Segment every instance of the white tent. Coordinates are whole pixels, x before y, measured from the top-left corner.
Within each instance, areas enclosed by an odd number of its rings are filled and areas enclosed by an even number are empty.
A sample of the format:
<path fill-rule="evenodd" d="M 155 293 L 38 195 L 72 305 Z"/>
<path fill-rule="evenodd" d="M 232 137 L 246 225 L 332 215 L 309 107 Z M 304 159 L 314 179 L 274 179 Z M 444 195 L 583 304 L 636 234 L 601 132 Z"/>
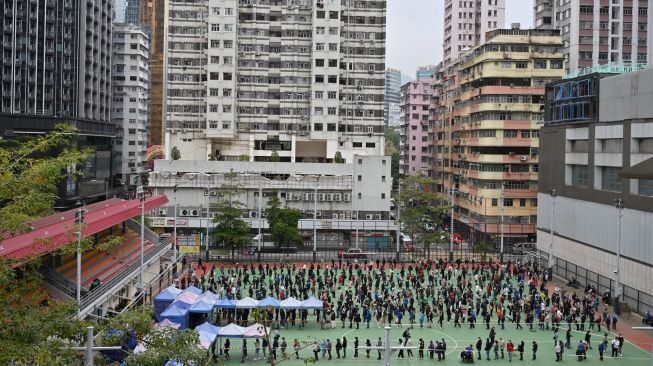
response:
<path fill-rule="evenodd" d="M 300 309 L 301 307 L 301 302 L 296 299 L 292 297 L 289 297 L 289 298 L 280 302 L 280 308 L 283 309 Z"/>
<path fill-rule="evenodd" d="M 270 328 L 269 327 L 265 327 L 261 324 L 257 323 L 245 328 L 244 334 L 244 338 L 260 338 L 265 337 L 266 333 L 266 329 L 269 336 L 270 332 Z"/>
<path fill-rule="evenodd" d="M 254 299 L 250 297 L 246 297 L 236 302 L 236 308 L 239 309 L 253 309 L 258 307 L 258 305 L 259 301 Z"/>
<path fill-rule="evenodd" d="M 232 323 L 224 327 L 220 328 L 218 335 L 219 337 L 230 338 L 243 338 L 244 334 L 245 328 Z"/>

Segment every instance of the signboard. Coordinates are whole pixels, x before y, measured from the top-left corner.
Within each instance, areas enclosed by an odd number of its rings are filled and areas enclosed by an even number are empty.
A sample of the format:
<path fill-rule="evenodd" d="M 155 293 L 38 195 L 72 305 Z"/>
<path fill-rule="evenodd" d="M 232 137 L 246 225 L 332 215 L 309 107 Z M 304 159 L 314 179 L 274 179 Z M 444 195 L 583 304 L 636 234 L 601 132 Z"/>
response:
<path fill-rule="evenodd" d="M 154 227 L 173 227 L 175 222 L 175 218 L 158 217 L 155 217 L 151 218 L 151 225 Z M 188 223 L 187 219 L 179 219 L 178 217 L 177 222 L 177 227 L 186 227 Z"/>
<path fill-rule="evenodd" d="M 322 220 L 324 221 L 320 221 L 320 228 L 328 230 L 328 229 L 332 229 L 332 221 Z"/>
<path fill-rule="evenodd" d="M 180 245 L 179 248 L 179 253 L 182 254 L 199 254 L 200 252 L 200 247 L 198 244 L 197 246 L 193 245 L 194 246 L 186 245 Z"/>

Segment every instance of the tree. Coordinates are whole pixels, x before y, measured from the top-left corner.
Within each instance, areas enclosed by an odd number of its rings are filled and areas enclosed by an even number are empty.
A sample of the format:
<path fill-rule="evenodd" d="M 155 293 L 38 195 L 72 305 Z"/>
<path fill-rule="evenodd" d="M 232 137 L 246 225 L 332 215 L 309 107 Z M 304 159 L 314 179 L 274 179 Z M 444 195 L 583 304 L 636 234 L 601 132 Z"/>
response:
<path fill-rule="evenodd" d="M 336 152 L 334 155 L 333 162 L 337 164 L 341 164 L 345 163 L 345 159 L 343 158 L 341 153 L 340 151 L 336 151 Z"/>
<path fill-rule="evenodd" d="M 171 150 L 171 159 L 174 160 L 180 160 L 181 158 L 181 154 L 179 150 L 176 146 L 173 146 Z"/>
<path fill-rule="evenodd" d="M 278 162 L 280 161 L 280 157 L 277 151 L 275 151 L 277 150 L 273 151 L 270 157 L 270 161 L 273 162 Z"/>
<path fill-rule="evenodd" d="M 394 129 L 390 128 L 386 128 L 384 132 L 386 142 L 385 147 L 385 155 L 391 157 L 391 175 L 393 179 L 393 190 L 396 190 L 398 188 L 399 174 L 399 164 L 400 160 L 399 147 L 400 136 L 398 132 Z"/>
<path fill-rule="evenodd" d="M 251 241 L 250 226 L 242 219 L 245 209 L 245 205 L 236 199 L 243 189 L 237 182 L 237 174 L 232 171 L 225 174 L 226 183 L 222 185 L 219 199 L 214 205 L 217 211 L 214 221 L 213 237 L 216 241 L 224 243 L 225 246 L 231 249 L 233 259 L 235 248 L 248 245 Z"/>
<path fill-rule="evenodd" d="M 428 252 L 430 249 L 430 245 L 439 240 L 439 234 L 436 228 L 441 222 L 441 213 L 445 211 L 448 207 L 438 206 L 440 199 L 439 195 L 434 192 L 435 181 L 427 177 L 421 176 L 409 176 L 401 182 L 402 186 L 401 195 L 397 198 L 401 208 L 401 221 L 407 231 L 411 233 L 416 244 L 418 237 Z"/>
<path fill-rule="evenodd" d="M 281 203 L 275 191 L 270 197 L 267 202 L 266 215 L 270 230 L 272 240 L 280 247 L 284 246 L 289 247 L 293 245 L 301 243 L 302 241 L 298 228 L 298 221 L 302 218 L 302 213 L 300 210 L 292 208 L 282 208 Z"/>
<path fill-rule="evenodd" d="M 245 154 L 243 154 L 239 156 L 239 161 L 243 162 L 247 162 L 251 160 L 250 159 L 249 155 Z"/>

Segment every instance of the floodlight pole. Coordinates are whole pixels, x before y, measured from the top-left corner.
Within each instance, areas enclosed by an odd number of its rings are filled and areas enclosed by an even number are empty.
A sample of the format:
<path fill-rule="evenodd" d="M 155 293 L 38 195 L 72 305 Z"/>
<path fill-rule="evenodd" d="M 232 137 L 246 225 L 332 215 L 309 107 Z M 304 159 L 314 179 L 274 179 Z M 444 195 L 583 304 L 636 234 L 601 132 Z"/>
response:
<path fill-rule="evenodd" d="M 178 208 L 177 201 L 177 194 L 178 186 L 176 183 L 173 189 L 174 197 L 174 216 L 173 237 L 173 263 L 175 263 L 175 267 L 176 267 L 177 255 L 177 212 Z"/>
<path fill-rule="evenodd" d="M 139 195 L 140 202 L 141 206 L 141 219 L 140 242 L 140 264 L 139 285 L 139 291 L 143 291 L 144 287 L 144 209 L 145 195 L 143 186 L 142 185 L 137 188 L 137 195 Z"/>
<path fill-rule="evenodd" d="M 614 281 L 615 285 L 614 290 L 614 310 L 616 314 L 621 314 L 620 307 L 620 303 L 619 303 L 621 294 L 620 279 L 620 267 L 621 245 L 621 232 L 624 203 L 623 199 L 619 198 L 620 199 L 615 199 L 615 207 L 617 208 L 618 212 L 617 248 L 615 269 L 614 270 Z"/>
<path fill-rule="evenodd" d="M 454 255 L 453 243 L 454 237 L 454 210 L 455 206 L 454 205 L 454 200 L 455 190 L 452 185 L 451 187 L 450 185 L 451 197 L 451 207 L 450 228 L 450 235 L 449 256 L 449 261 L 453 263 Z"/>
<path fill-rule="evenodd" d="M 551 281 L 553 277 L 554 256 L 553 253 L 554 230 L 555 208 L 555 200 L 557 195 L 555 188 L 550 191 L 551 201 L 551 215 L 550 232 L 550 236 L 548 248 L 549 253 L 548 258 L 548 280 Z"/>
<path fill-rule="evenodd" d="M 401 179 L 398 179 L 398 190 L 396 202 L 397 212 L 397 223 L 396 246 L 396 257 L 398 262 L 400 259 L 400 255 L 401 233 L 401 206 L 402 202 L 401 191 L 402 183 Z M 358 213 L 357 216 L 358 219 Z"/>
<path fill-rule="evenodd" d="M 257 247 L 258 245 L 257 256 L 257 261 L 259 261 L 260 263 L 261 258 L 261 254 L 262 234 L 262 230 L 261 226 L 263 225 L 263 221 L 261 220 L 262 208 L 262 191 L 261 180 L 259 177 L 259 184 L 258 195 L 259 193 L 258 202 L 258 212 L 257 216 L 258 220 L 258 240 Z"/>
<path fill-rule="evenodd" d="M 317 246 L 317 210 L 317 206 L 318 190 L 319 180 L 320 176 L 318 175 L 316 179 L 316 181 L 314 189 L 314 201 L 313 224 L 313 260 L 314 264 L 317 260 L 317 252 L 316 254 Z"/>
<path fill-rule="evenodd" d="M 77 312 L 78 317 L 81 311 L 81 245 L 82 231 L 82 227 L 84 223 L 84 216 L 85 210 L 82 208 L 78 208 L 76 216 L 76 223 L 78 227 L 77 236 L 76 266 L 76 292 Z"/>

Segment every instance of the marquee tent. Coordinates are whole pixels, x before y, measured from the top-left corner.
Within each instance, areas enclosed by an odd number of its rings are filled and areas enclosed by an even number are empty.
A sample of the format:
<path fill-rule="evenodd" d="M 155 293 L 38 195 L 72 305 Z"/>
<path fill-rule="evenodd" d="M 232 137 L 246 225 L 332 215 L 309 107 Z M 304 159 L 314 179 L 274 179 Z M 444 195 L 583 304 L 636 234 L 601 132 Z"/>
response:
<path fill-rule="evenodd" d="M 206 292 L 202 294 L 199 298 L 199 300 L 202 300 L 210 303 L 215 304 L 220 300 L 219 296 L 210 291 L 206 291 Z"/>
<path fill-rule="evenodd" d="M 160 321 L 160 314 L 169 306 L 173 303 L 176 298 L 182 291 L 172 286 L 170 286 L 159 293 L 154 299 L 154 311 L 157 321 Z"/>
<path fill-rule="evenodd" d="M 275 308 L 279 308 L 280 306 L 280 301 L 272 297 L 269 296 L 264 299 L 260 301 L 259 300 L 258 307 L 264 307 L 271 306 Z"/>
<path fill-rule="evenodd" d="M 197 295 L 201 295 L 203 292 L 204 291 L 192 285 L 191 286 L 184 290 L 184 292 L 189 292 L 193 293 Z"/>
<path fill-rule="evenodd" d="M 323 301 L 319 300 L 316 298 L 311 296 L 308 299 L 301 301 L 301 308 L 304 309 L 323 309 Z"/>
<path fill-rule="evenodd" d="M 217 336 L 217 334 L 204 331 L 200 330 L 199 332 L 198 330 L 199 335 L 200 345 L 202 348 L 209 349 L 215 340 Z"/>
<path fill-rule="evenodd" d="M 188 326 L 188 310 L 179 307 L 173 304 L 168 308 L 160 315 L 163 320 L 167 319 L 172 322 L 177 323 L 180 325 L 179 329 L 186 329 Z"/>
<path fill-rule="evenodd" d="M 227 299 L 223 299 L 219 301 L 218 302 L 215 306 L 218 308 L 223 309 L 235 309 L 237 301 L 235 300 Z"/>
<path fill-rule="evenodd" d="M 236 304 L 236 308 L 239 309 L 253 309 L 258 307 L 259 301 L 256 300 L 250 297 L 245 298 L 237 301 Z"/>
<path fill-rule="evenodd" d="M 200 325 L 195 328 L 196 331 L 205 331 L 211 333 L 218 334 L 220 327 L 210 324 L 212 323 L 206 322 Z"/>
<path fill-rule="evenodd" d="M 183 302 L 190 305 L 194 304 L 198 300 L 200 295 L 194 293 L 189 291 L 185 291 L 181 293 L 180 293 L 175 300 L 176 301 Z"/>
<path fill-rule="evenodd" d="M 267 334 L 270 334 L 270 328 L 266 327 L 267 329 L 264 329 L 264 325 L 257 323 L 245 328 L 244 333 L 244 338 L 260 338 L 265 337 L 265 331 L 267 330 Z"/>
<path fill-rule="evenodd" d="M 166 319 L 155 325 L 155 327 L 160 328 L 170 327 L 175 329 L 179 329 L 180 325 L 180 324 L 173 322 L 166 318 Z"/>
<path fill-rule="evenodd" d="M 189 308 L 189 312 L 192 313 L 200 313 L 207 314 L 212 312 L 215 304 L 209 303 L 203 300 L 199 300 Z"/>
<path fill-rule="evenodd" d="M 244 334 L 245 328 L 232 323 L 224 327 L 221 327 L 218 333 L 219 338 L 220 337 L 229 338 L 243 338 Z"/>
<path fill-rule="evenodd" d="M 301 304 L 298 300 L 293 297 L 289 297 L 289 298 L 280 302 L 280 308 L 283 309 L 299 309 L 301 308 Z"/>

